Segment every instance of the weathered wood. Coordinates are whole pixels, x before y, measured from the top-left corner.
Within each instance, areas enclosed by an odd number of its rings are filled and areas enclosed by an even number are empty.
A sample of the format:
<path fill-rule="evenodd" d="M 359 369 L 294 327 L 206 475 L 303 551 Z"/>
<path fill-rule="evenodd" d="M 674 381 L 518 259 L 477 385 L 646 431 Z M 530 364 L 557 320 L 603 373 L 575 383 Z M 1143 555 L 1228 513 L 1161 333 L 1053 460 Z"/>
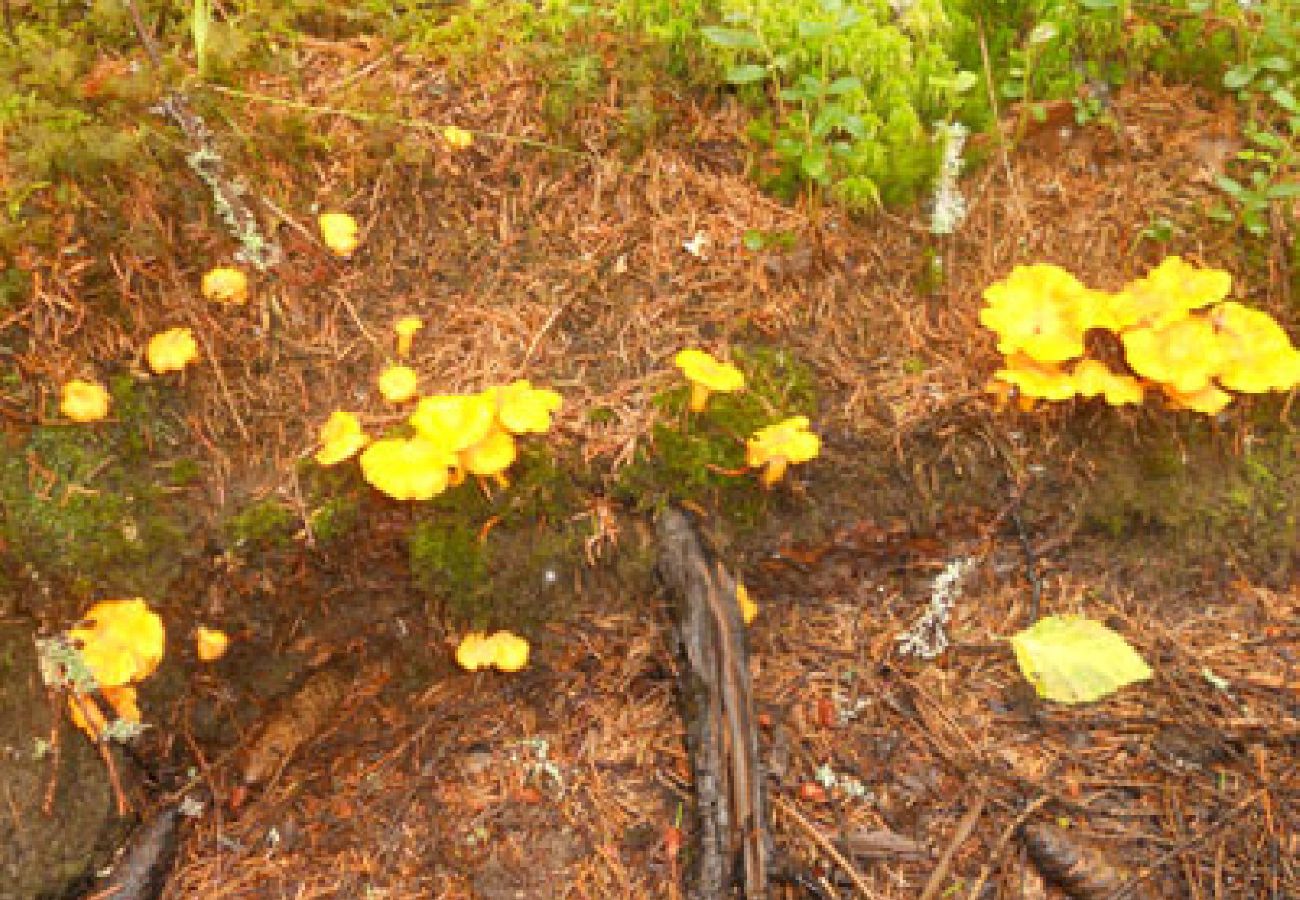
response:
<path fill-rule="evenodd" d="M 744 896 L 751 899 L 767 896 L 768 841 L 751 692 L 746 635 L 737 600 L 735 581 L 705 545 L 687 514 L 671 507 L 660 516 L 657 527 L 659 545 L 658 570 L 673 599 L 674 637 L 680 668 L 679 683 L 696 791 L 699 842 L 688 892 L 693 898 L 719 898 L 731 892 L 736 861 L 742 863 Z"/>

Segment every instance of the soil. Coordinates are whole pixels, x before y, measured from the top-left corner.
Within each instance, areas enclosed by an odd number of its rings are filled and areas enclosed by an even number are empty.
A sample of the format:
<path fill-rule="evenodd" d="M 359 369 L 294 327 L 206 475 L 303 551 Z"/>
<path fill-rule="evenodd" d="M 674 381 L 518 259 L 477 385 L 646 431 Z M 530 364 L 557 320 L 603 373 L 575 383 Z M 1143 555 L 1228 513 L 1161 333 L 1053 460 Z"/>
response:
<path fill-rule="evenodd" d="M 97 753 L 65 730 L 53 815 L 38 812 L 49 770 L 26 751 L 51 728 L 25 645 L 34 628 L 63 628 L 93 597 L 146 595 L 168 624 L 167 661 L 141 692 L 151 729 L 137 744 L 131 818 L 185 791 L 201 801 L 164 897 L 677 897 L 690 843 L 690 789 L 649 521 L 667 499 L 689 502 L 762 606 L 750 638 L 778 857 L 796 895 L 933 896 L 1029 897 L 1038 876 L 1011 831 L 1031 813 L 1064 824 L 1159 897 L 1293 896 L 1299 889 L 1296 529 L 1300 474 L 1290 397 L 1244 400 L 1214 422 L 1150 405 L 1135 411 L 1082 405 L 998 411 L 982 390 L 999 357 L 977 320 L 981 289 L 1020 262 L 1059 261 L 1095 287 L 1114 288 L 1172 251 L 1233 270 L 1239 295 L 1297 328 L 1286 279 L 1203 218 L 1221 145 L 1237 140 L 1232 107 L 1208 95 L 1146 83 L 1116 97 L 1117 126 L 1035 130 L 1006 158 L 993 146 L 965 184 L 972 212 L 957 237 L 934 239 L 915 210 L 859 220 L 771 201 L 744 178 L 743 114 L 734 104 L 678 100 L 672 133 L 693 136 L 626 159 L 607 109 L 584 106 L 570 124 L 589 152 L 563 156 L 484 139 L 457 155 L 424 134 L 378 131 L 338 115 L 314 120 L 335 151 L 300 160 L 279 153 L 281 107 L 205 93 L 199 108 L 224 110 L 267 135 L 262 153 L 231 145 L 229 165 L 266 197 L 286 261 L 254 284 L 254 304 L 223 310 L 196 297 L 199 274 L 235 249 L 186 181 L 132 184 L 131 204 L 152 211 L 104 246 L 88 245 L 87 325 L 65 331 L 37 365 L 52 317 L 22 318 L 4 337 L 23 362 L 28 418 L 3 424 L 24 485 L 46 484 L 35 505 L 5 512 L 8 581 L 39 586 L 5 608 L 9 670 L 0 738 L 12 820 L 52 857 L 25 856 L 17 899 L 87 873 L 113 800 Z M 425 317 L 413 360 L 428 390 L 460 391 L 523 376 L 565 395 L 554 434 L 534 440 L 506 490 L 468 483 L 425 505 L 386 501 L 346 468 L 325 470 L 309 462 L 318 427 L 332 409 L 360 409 L 378 433 L 402 419 L 371 390 L 397 317 Z M 683 427 L 671 406 L 673 352 L 695 344 L 793 358 L 811 374 L 824 455 L 769 492 L 742 473 L 714 472 L 689 494 L 672 475 L 634 482 L 625 474 L 655 457 L 654 426 Z M 364 42 L 317 42 L 304 50 L 305 91 L 352 70 L 416 100 L 410 116 L 498 133 L 545 137 L 535 88 L 502 76 L 449 86 L 418 59 L 381 55 Z M 1004 638 L 1049 611 L 1108 620 L 1151 662 L 1156 678 L 1088 708 L 1050 706 L 1025 689 Z M 117 419 L 59 456 L 50 437 L 54 376 L 91 364 L 123 378 Z M 899 654 L 898 639 L 927 607 L 935 575 L 965 557 L 976 561 L 947 627 L 953 645 L 930 663 Z M 532 663 L 520 674 L 460 671 L 455 642 L 470 627 L 513 627 L 532 641 Z M 145 375 L 136 349 L 151 332 L 183 322 L 201 334 L 205 364 L 172 381 Z M 332 259 L 309 230 L 312 204 L 347 208 L 363 219 L 364 247 L 351 261 Z M 92 567 L 47 547 L 51 532 L 72 535 L 67 551 L 116 535 L 143 565 Z M 197 624 L 218 625 L 234 639 L 225 658 L 200 664 L 191 637 Z M 744 230 L 794 235 L 795 249 L 745 250 Z M 1139 237 L 1157 213 L 1181 224 L 1169 246 Z M 327 708 L 304 700 L 311 684 L 329 684 Z M 267 732 L 292 735 L 266 766 Z M 698 232 L 712 237 L 703 258 L 682 248 Z M 143 428 L 145 443 L 102 462 Z M 261 94 L 296 90 L 266 75 Z"/>

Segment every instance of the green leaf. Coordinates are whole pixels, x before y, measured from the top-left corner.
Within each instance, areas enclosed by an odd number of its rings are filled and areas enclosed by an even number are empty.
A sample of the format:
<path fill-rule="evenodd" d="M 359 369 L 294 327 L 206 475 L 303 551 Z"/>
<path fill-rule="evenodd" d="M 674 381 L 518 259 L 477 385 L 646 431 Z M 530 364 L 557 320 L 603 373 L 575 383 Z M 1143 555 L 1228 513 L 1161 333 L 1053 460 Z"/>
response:
<path fill-rule="evenodd" d="M 957 73 L 952 84 L 952 89 L 955 94 L 964 94 L 979 83 L 979 76 L 970 71 L 963 70 Z"/>
<path fill-rule="evenodd" d="M 1036 26 L 1030 33 L 1027 39 L 1028 44 L 1033 46 L 1046 44 L 1055 38 L 1058 34 L 1058 30 L 1055 24 L 1051 22 L 1043 22 Z"/>
<path fill-rule="evenodd" d="M 826 93 L 832 95 L 842 95 L 862 88 L 862 82 L 857 76 L 842 76 L 834 80 L 826 89 Z"/>
<path fill-rule="evenodd" d="M 1075 616 L 1049 616 L 1011 637 L 1011 643 L 1021 672 L 1043 698 L 1066 704 L 1093 702 L 1110 695 L 1125 686 L 1152 677 L 1151 669 L 1138 653 L 1118 634 L 1100 622 Z"/>
<path fill-rule="evenodd" d="M 1261 68 L 1270 70 L 1276 72 L 1289 72 L 1292 67 L 1291 61 L 1285 57 L 1279 56 L 1271 56 L 1258 61 Z"/>
<path fill-rule="evenodd" d="M 700 29 L 700 33 L 705 39 L 714 45 L 728 49 L 743 50 L 756 50 L 761 48 L 761 44 L 757 36 L 751 31 L 713 26 L 707 26 Z"/>
<path fill-rule="evenodd" d="M 813 21 L 800 21 L 797 26 L 797 32 L 800 39 L 807 40 L 816 40 L 828 38 L 834 34 L 835 28 L 834 23 Z"/>
<path fill-rule="evenodd" d="M 1226 176 L 1218 176 L 1216 179 L 1216 185 L 1226 193 L 1235 198 L 1241 196 L 1246 193 L 1245 187 L 1235 180 Z"/>
<path fill-rule="evenodd" d="M 1118 0 L 1080 0 L 1082 7 L 1092 10 L 1101 10 L 1118 8 Z"/>
<path fill-rule="evenodd" d="M 1258 71 L 1256 67 L 1246 64 L 1241 64 L 1228 70 L 1223 77 L 1223 87 L 1229 90 L 1239 90 L 1249 84 L 1254 78 Z"/>
<path fill-rule="evenodd" d="M 1287 112 L 1295 114 L 1300 114 L 1300 104 L 1293 93 L 1288 88 L 1278 88 L 1271 93 L 1271 99 L 1280 107 Z"/>
<path fill-rule="evenodd" d="M 725 79 L 729 84 L 740 85 L 749 84 L 763 80 L 767 75 L 766 67 L 755 64 L 744 64 L 730 67 L 725 74 Z"/>
<path fill-rule="evenodd" d="M 1266 195 L 1269 200 L 1277 200 L 1290 199 L 1300 197 L 1300 182 L 1287 182 L 1285 183 L 1275 184 L 1268 188 Z"/>
<path fill-rule="evenodd" d="M 743 245 L 749 250 L 753 252 L 758 252 L 764 249 L 766 243 L 764 233 L 755 229 L 749 229 L 744 232 L 742 240 Z"/>

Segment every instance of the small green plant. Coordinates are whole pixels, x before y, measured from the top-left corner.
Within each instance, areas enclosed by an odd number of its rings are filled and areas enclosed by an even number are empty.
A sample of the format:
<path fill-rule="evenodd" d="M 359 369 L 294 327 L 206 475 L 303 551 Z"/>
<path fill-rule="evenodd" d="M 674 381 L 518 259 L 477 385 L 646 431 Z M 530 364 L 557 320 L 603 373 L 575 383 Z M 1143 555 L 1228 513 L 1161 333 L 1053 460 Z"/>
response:
<path fill-rule="evenodd" d="M 952 26 L 940 2 L 914 2 L 898 25 L 879 9 L 832 0 L 800 0 L 788 4 L 757 0 L 738 0 L 722 5 L 726 25 L 703 27 L 701 33 L 723 72 L 723 78 L 749 100 L 765 108 L 750 127 L 750 136 L 773 155 L 763 178 L 768 187 L 787 195 L 805 186 L 822 189 L 850 209 L 865 210 L 886 202 L 902 202 L 916 195 L 935 174 L 939 157 L 925 136 L 928 122 L 949 119 L 962 104 L 964 95 L 978 80 L 972 73 L 960 72 L 945 50 L 944 41 Z"/>

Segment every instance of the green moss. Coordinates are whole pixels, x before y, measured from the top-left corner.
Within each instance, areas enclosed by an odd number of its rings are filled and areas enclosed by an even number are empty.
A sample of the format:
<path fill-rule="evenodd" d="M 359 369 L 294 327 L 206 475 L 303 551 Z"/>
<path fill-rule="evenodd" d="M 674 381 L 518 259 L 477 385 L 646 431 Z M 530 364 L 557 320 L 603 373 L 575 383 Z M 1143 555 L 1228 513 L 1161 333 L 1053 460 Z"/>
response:
<path fill-rule="evenodd" d="M 65 583 L 72 594 L 83 596 L 106 591 L 145 593 L 173 572 L 179 525 L 148 470 L 121 463 L 116 436 L 122 428 L 53 425 L 34 429 L 22 444 L 0 455 L 0 533 L 11 555 L 48 577 Z"/>
<path fill-rule="evenodd" d="M 736 525 L 753 526 L 767 510 L 768 496 L 752 473 L 744 471 L 746 439 L 758 429 L 794 415 L 815 416 L 817 406 L 814 379 L 809 369 L 785 350 L 755 347 L 736 350 L 733 361 L 746 373 L 747 387 L 743 392 L 713 396 L 703 414 L 688 412 L 689 388 L 683 384 L 660 395 L 654 399 L 662 415 L 654 428 L 652 441 L 639 452 L 635 461 L 620 472 L 614 495 L 637 508 L 651 509 L 666 501 L 692 501 L 720 511 Z"/>
<path fill-rule="evenodd" d="M 229 539 L 235 546 L 259 549 L 269 549 L 287 544 L 293 532 L 296 521 L 294 513 L 281 502 L 273 498 L 267 498 L 251 503 L 226 520 L 224 529 Z"/>
<path fill-rule="evenodd" d="M 316 507 L 310 514 L 310 524 L 312 532 L 318 544 L 332 544 L 352 533 L 356 527 L 359 519 L 359 503 L 356 497 L 346 495 L 333 498 Z"/>

